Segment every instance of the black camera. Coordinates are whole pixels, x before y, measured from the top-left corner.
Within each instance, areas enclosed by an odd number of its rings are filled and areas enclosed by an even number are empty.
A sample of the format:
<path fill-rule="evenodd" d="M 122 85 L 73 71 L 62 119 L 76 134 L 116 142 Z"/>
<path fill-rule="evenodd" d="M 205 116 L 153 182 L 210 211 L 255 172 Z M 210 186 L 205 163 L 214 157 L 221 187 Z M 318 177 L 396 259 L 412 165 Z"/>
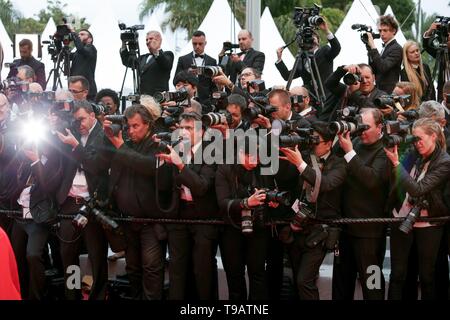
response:
<path fill-rule="evenodd" d="M 339 120 L 329 124 L 329 129 L 332 133 L 337 134 L 343 134 L 347 132 L 356 135 L 360 135 L 366 130 L 370 128 L 370 126 L 362 123 L 362 119 L 358 112 L 359 112 L 359 108 L 351 106 L 348 106 L 339 111 L 338 114 Z"/>
<path fill-rule="evenodd" d="M 383 108 L 386 105 L 390 106 L 394 108 L 395 108 L 397 103 L 399 103 L 403 109 L 411 105 L 411 95 L 403 95 L 399 96 L 395 95 L 384 95 L 380 97 L 375 99 L 374 102 L 375 106 L 379 108 Z"/>
<path fill-rule="evenodd" d="M 183 88 L 179 90 L 174 92 L 164 91 L 166 92 L 157 92 L 154 94 L 154 98 L 156 102 L 161 103 L 172 101 L 177 102 L 182 102 L 187 99 L 189 95 L 186 89 Z"/>
<path fill-rule="evenodd" d="M 403 144 L 407 145 L 412 143 L 417 142 L 417 137 L 412 135 L 412 128 L 413 122 L 386 121 L 384 125 L 383 143 L 386 148 L 392 148 L 397 145 Z"/>
<path fill-rule="evenodd" d="M 157 134 L 156 133 L 156 138 L 160 140 L 157 145 L 157 153 L 169 154 L 170 152 L 170 148 L 169 150 L 168 146 L 174 147 L 182 141 L 183 139 L 184 138 L 180 137 L 176 140 L 172 140 L 172 133 L 170 132 L 161 132 Z"/>
<path fill-rule="evenodd" d="M 103 211 L 97 208 L 99 206 L 99 202 L 95 200 L 92 200 L 87 203 L 81 207 L 78 213 L 72 221 L 73 226 L 78 229 L 83 229 L 87 224 L 89 220 L 89 216 L 91 215 L 106 229 L 117 231 L 119 230 L 119 226 L 116 221 L 107 216 Z"/>
<path fill-rule="evenodd" d="M 123 31 L 120 36 L 122 42 L 126 43 L 128 46 L 129 50 L 133 50 L 134 51 L 139 50 L 139 44 L 138 40 L 139 36 L 138 30 L 142 30 L 146 27 L 143 25 L 136 25 L 129 27 L 128 27 L 123 23 L 119 23 L 119 27 L 121 31 Z"/>
<path fill-rule="evenodd" d="M 57 29 L 54 35 L 53 36 L 54 41 L 57 42 L 61 43 L 62 42 L 65 46 L 69 45 L 72 40 L 73 42 L 72 34 L 70 30 L 67 25 L 67 20 L 68 19 L 64 18 L 62 20 L 64 24 L 58 25 L 57 24 Z"/>
<path fill-rule="evenodd" d="M 192 65 L 191 68 L 195 70 L 197 70 L 197 75 L 202 75 L 206 77 L 211 78 L 218 76 L 222 70 L 223 69 L 219 66 L 200 66 Z"/>
<path fill-rule="evenodd" d="M 141 96 L 137 94 L 131 94 L 127 95 L 125 99 L 128 101 L 132 102 L 132 104 L 139 104 L 140 102 Z"/>
<path fill-rule="evenodd" d="M 223 110 L 227 108 L 228 104 L 228 95 L 226 92 L 220 91 L 215 91 L 217 92 L 213 92 L 211 96 L 211 102 L 212 106 L 214 106 L 213 110 Z"/>
<path fill-rule="evenodd" d="M 278 203 L 283 205 L 285 206 L 289 206 L 290 204 L 290 195 L 289 191 L 282 191 L 266 189 L 267 188 L 264 189 L 266 196 L 265 203 L 267 204 L 270 202 Z"/>
<path fill-rule="evenodd" d="M 265 90 L 266 88 L 264 80 L 258 79 L 254 80 L 252 80 L 247 83 L 247 90 L 249 91 L 250 88 L 252 88 L 257 92 L 261 92 Z"/>
<path fill-rule="evenodd" d="M 320 24 L 324 23 L 324 19 L 320 15 L 321 6 L 314 4 L 314 7 L 308 8 L 295 7 L 294 12 L 294 16 L 293 18 L 295 26 L 299 29 L 297 33 L 297 40 L 299 47 L 303 50 L 307 51 L 311 50 L 314 46 L 314 29 L 318 28 Z"/>
<path fill-rule="evenodd" d="M 302 95 L 293 95 L 289 98 L 291 99 L 291 104 L 293 105 L 300 104 L 304 103 L 304 96 Z"/>
<path fill-rule="evenodd" d="M 308 223 L 310 220 L 312 216 L 312 211 L 306 203 L 300 202 L 298 206 L 298 209 L 295 214 L 290 224 L 292 230 L 295 232 L 301 231 Z"/>
<path fill-rule="evenodd" d="M 365 32 L 361 34 L 361 39 L 364 44 L 368 45 L 368 37 L 367 33 L 371 33 L 374 40 L 375 39 L 380 39 L 382 35 L 374 33 L 372 28 L 373 27 L 362 24 L 354 24 L 350 27 L 354 30 L 356 30 L 360 32 Z"/>
<path fill-rule="evenodd" d="M 157 127 L 168 128 L 175 126 L 177 122 L 178 123 L 180 115 L 183 113 L 184 109 L 182 106 L 176 106 L 174 107 L 165 107 L 164 106 L 163 111 L 169 114 L 169 115 L 162 117 L 158 118 L 155 123 Z"/>
<path fill-rule="evenodd" d="M 127 126 L 127 120 L 125 116 L 123 115 L 107 115 L 106 114 L 105 119 L 113 123 L 109 127 L 105 127 L 104 130 L 106 136 L 108 137 L 112 137 L 116 136 L 117 137 L 121 131 L 126 130 Z"/>
<path fill-rule="evenodd" d="M 356 83 L 361 82 L 361 77 L 360 73 L 353 74 L 351 73 L 347 73 L 343 78 L 343 82 L 348 86 L 358 84 Z"/>
<path fill-rule="evenodd" d="M 448 37 L 450 30 L 450 17 L 438 16 L 436 16 L 434 23 L 439 23 L 434 33 L 434 38 L 431 42 L 432 47 L 436 49 L 443 48 L 447 48 Z"/>
<path fill-rule="evenodd" d="M 406 118 L 408 122 L 413 122 L 419 119 L 419 114 L 417 110 L 415 109 L 411 109 L 406 111 L 405 111 L 401 113 L 402 116 Z"/>
<path fill-rule="evenodd" d="M 215 113 L 213 112 L 203 115 L 201 118 L 203 125 L 207 127 L 214 126 L 214 125 L 227 124 L 230 126 L 232 123 L 232 114 L 225 110 L 221 110 Z"/>
<path fill-rule="evenodd" d="M 269 118 L 272 113 L 277 111 L 277 108 L 270 105 L 256 104 L 257 105 L 248 108 L 244 110 L 243 115 L 249 122 L 253 122 L 254 120 L 258 118 L 259 115 Z"/>
<path fill-rule="evenodd" d="M 406 234 L 408 234 L 411 232 L 416 221 L 419 216 L 422 209 L 427 209 L 429 206 L 428 202 L 425 200 L 413 198 L 409 198 L 409 203 L 414 206 L 399 227 L 399 230 Z"/>
<path fill-rule="evenodd" d="M 95 104 L 96 103 L 91 103 L 92 108 L 96 116 L 105 115 L 110 113 L 111 111 L 111 107 L 100 102 L 101 103 Z"/>
<path fill-rule="evenodd" d="M 312 135 L 313 133 L 313 129 L 309 126 L 309 122 L 307 127 L 305 127 L 306 124 L 304 119 L 296 120 L 286 120 L 286 121 L 279 119 L 275 119 L 272 123 L 272 133 L 275 135 L 288 134 L 292 133 L 296 133 L 302 136 L 308 135 Z"/>
<path fill-rule="evenodd" d="M 231 50 L 236 49 L 240 48 L 239 44 L 234 44 L 230 42 L 224 42 L 223 45 L 223 51 L 233 51 Z"/>

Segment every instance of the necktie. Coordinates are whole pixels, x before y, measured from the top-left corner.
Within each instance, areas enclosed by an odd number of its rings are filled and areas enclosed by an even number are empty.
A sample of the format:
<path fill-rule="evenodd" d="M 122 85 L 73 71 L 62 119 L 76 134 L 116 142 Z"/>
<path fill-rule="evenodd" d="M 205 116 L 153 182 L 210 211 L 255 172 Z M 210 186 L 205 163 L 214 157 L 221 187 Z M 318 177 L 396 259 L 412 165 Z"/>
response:
<path fill-rule="evenodd" d="M 202 54 L 195 54 L 195 58 L 199 58 L 204 59 L 204 55 Z"/>

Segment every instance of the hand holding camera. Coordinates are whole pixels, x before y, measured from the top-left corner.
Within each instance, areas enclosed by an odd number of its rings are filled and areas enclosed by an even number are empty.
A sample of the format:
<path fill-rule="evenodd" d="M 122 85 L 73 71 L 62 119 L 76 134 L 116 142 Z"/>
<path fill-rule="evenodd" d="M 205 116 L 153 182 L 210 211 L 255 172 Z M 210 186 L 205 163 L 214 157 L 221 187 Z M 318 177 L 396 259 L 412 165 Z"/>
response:
<path fill-rule="evenodd" d="M 339 141 L 340 147 L 345 151 L 343 152 L 347 153 L 353 150 L 353 145 L 350 136 L 350 131 L 346 131 L 345 133 L 338 134 Z"/>
<path fill-rule="evenodd" d="M 122 131 L 120 131 L 118 135 L 107 135 L 108 138 L 115 147 L 117 149 L 119 149 L 124 143 L 124 141 L 122 135 Z M 105 132 L 110 132 L 114 129 L 112 129 L 113 123 L 112 121 L 105 119 L 103 123 L 103 128 Z"/>
<path fill-rule="evenodd" d="M 61 132 L 57 132 L 58 138 L 65 144 L 70 145 L 75 149 L 78 145 L 79 143 L 77 139 L 75 138 L 69 128 L 64 129 L 66 130 L 67 135 L 62 134 Z"/>
<path fill-rule="evenodd" d="M 264 204 L 265 203 L 266 195 L 266 190 L 262 189 L 259 189 L 255 188 L 255 192 L 248 198 L 248 206 L 252 208 L 252 207 L 256 207 Z"/>
<path fill-rule="evenodd" d="M 396 144 L 392 149 L 384 148 L 386 155 L 389 159 L 393 165 L 395 167 L 399 166 L 399 162 L 398 147 Z"/>
<path fill-rule="evenodd" d="M 293 150 L 289 148 L 279 148 L 279 149 L 285 156 L 278 157 L 282 160 L 284 160 L 288 161 L 297 167 L 299 167 L 304 161 L 300 152 L 298 148 L 298 145 L 296 145 L 294 150 Z"/>
<path fill-rule="evenodd" d="M 170 152 L 169 154 L 161 153 L 156 155 L 159 159 L 171 164 L 175 165 L 178 169 L 180 172 L 184 167 L 185 166 L 183 162 L 183 161 L 179 155 L 174 149 L 172 146 L 168 145 L 167 144 L 167 148 L 171 151 Z"/>

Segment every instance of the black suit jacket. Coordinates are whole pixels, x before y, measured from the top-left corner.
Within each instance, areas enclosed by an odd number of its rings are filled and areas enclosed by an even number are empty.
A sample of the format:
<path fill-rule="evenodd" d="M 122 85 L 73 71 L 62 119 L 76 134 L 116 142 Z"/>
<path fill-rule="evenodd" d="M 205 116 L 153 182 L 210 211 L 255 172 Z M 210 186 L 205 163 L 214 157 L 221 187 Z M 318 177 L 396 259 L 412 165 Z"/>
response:
<path fill-rule="evenodd" d="M 216 85 L 213 83 L 211 78 L 206 77 L 202 75 L 198 76 L 199 81 L 197 93 L 198 98 L 200 103 L 205 103 L 209 102 L 210 97 L 212 93 L 216 89 Z M 193 65 L 195 65 L 195 61 L 193 52 L 189 53 L 189 54 L 179 57 L 175 74 L 177 74 L 181 71 L 187 71 Z M 204 57 L 204 66 L 217 66 L 217 61 L 213 58 L 205 54 Z"/>
<path fill-rule="evenodd" d="M 326 45 L 319 48 L 314 55 L 316 60 L 319 71 L 320 76 L 322 81 L 325 81 L 333 71 L 333 61 L 336 56 L 340 53 L 341 47 L 338 39 L 335 37 L 329 41 L 330 46 Z M 304 64 L 304 59 L 302 55 L 302 59 L 297 68 L 294 75 L 294 79 L 301 77 L 305 86 L 310 90 L 313 90 L 311 74 L 307 71 Z M 275 64 L 280 73 L 285 81 L 287 81 L 291 72 L 286 66 L 283 61 L 279 61 L 281 62 Z M 328 91 L 324 86 L 325 94 L 328 94 Z M 314 73 L 317 80 L 319 74 Z"/>
<path fill-rule="evenodd" d="M 375 74 L 377 88 L 390 94 L 393 90 L 396 84 L 399 80 L 400 73 L 402 61 L 402 47 L 398 44 L 396 40 L 394 39 L 386 46 L 381 56 L 377 49 L 372 49 L 368 50 L 369 64 L 372 68 Z"/>
<path fill-rule="evenodd" d="M 251 67 L 260 71 L 261 72 L 263 71 L 265 62 L 265 53 L 250 48 L 246 53 L 243 61 L 234 62 L 230 62 L 229 71 L 230 69 L 230 79 L 234 84 L 238 76 L 244 68 Z M 222 61 L 223 57 L 219 57 L 219 63 Z M 237 55 L 242 55 L 242 52 Z"/>
<path fill-rule="evenodd" d="M 436 94 L 434 84 L 429 66 L 427 64 L 423 64 L 423 67 L 425 78 L 427 82 L 427 86 L 425 86 L 421 79 L 419 74 L 416 68 L 416 72 L 419 78 L 420 83 L 421 83 L 423 94 L 421 98 L 421 102 L 422 101 L 436 100 Z M 408 77 L 405 69 L 403 68 L 400 73 L 400 80 L 403 81 L 410 81 Z"/>
<path fill-rule="evenodd" d="M 84 76 L 88 80 L 90 88 L 88 95 L 88 99 L 93 101 L 97 92 L 97 88 L 95 80 L 95 73 L 97 57 L 97 50 L 93 44 L 83 44 L 76 33 L 73 33 L 72 35 L 76 49 L 76 52 L 71 55 L 72 64 L 70 72 L 70 76 Z"/>
<path fill-rule="evenodd" d="M 13 61 L 13 63 L 14 67 L 11 68 L 7 77 L 7 79 L 16 76 L 18 72 L 17 68 L 21 66 L 26 65 L 30 66 L 34 71 L 36 76 L 36 82 L 40 84 L 43 90 L 47 89 L 46 88 L 46 83 L 45 66 L 44 64 L 33 57 L 32 56 L 29 60 L 17 59 Z"/>
<path fill-rule="evenodd" d="M 59 189 L 57 193 L 57 198 L 59 203 L 62 204 L 67 198 L 77 171 L 79 168 L 84 171 L 90 196 L 93 196 L 96 191 L 100 199 L 104 199 L 107 195 L 108 177 L 109 159 L 103 156 L 103 150 L 108 142 L 104 137 L 104 133 L 100 122 L 97 122 L 89 136 L 85 147 L 81 143 L 71 152 L 70 157 L 64 164 L 64 175 Z"/>
<path fill-rule="evenodd" d="M 346 177 L 346 165 L 345 160 L 331 153 L 326 160 L 321 171 L 322 175 L 318 197 L 315 205 L 317 210 L 317 218 L 327 219 L 336 218 L 341 216 L 341 200 L 342 190 Z M 300 176 L 300 189 L 302 189 L 304 181 L 308 182 L 311 186 L 315 186 L 316 172 L 309 162 L 308 165 Z M 311 161 L 308 156 L 304 161 Z"/>
<path fill-rule="evenodd" d="M 362 144 L 358 137 L 353 143 L 356 154 L 347 165 L 347 176 L 343 190 L 343 216 L 350 218 L 373 218 L 386 217 L 385 206 L 389 188 L 389 169 L 386 155 L 383 148 L 383 144 L 381 140 L 369 146 Z M 385 226 L 382 224 L 350 224 L 347 229 L 350 235 L 365 238 L 374 238 L 384 236 Z"/>
<path fill-rule="evenodd" d="M 158 58 L 152 57 L 147 64 L 147 58 L 151 55 L 150 53 L 142 55 L 138 58 L 138 61 L 134 61 L 134 58 L 127 49 L 121 49 L 120 52 L 123 64 L 128 67 L 134 68 L 138 67 L 140 74 L 140 94 L 154 95 L 155 92 L 169 91 L 169 82 L 171 70 L 173 65 L 174 56 L 173 52 L 160 50 Z"/>

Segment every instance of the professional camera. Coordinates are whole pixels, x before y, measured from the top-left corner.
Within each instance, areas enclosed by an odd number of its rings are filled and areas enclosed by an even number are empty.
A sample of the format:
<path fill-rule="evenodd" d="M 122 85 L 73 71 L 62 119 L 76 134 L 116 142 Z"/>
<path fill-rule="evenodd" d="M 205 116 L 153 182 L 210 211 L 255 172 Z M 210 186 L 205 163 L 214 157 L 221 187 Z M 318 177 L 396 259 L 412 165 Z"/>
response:
<path fill-rule="evenodd" d="M 284 191 L 272 190 L 265 188 L 263 188 L 264 192 L 266 195 L 265 204 L 267 204 L 270 202 L 278 203 L 287 206 L 291 205 L 290 204 L 290 195 L 289 191 Z"/>
<path fill-rule="evenodd" d="M 176 140 L 172 140 L 172 133 L 170 132 L 161 132 L 157 134 L 156 133 L 156 138 L 160 140 L 157 145 L 157 153 L 169 154 L 170 152 L 170 148 L 169 150 L 168 146 L 174 147 L 182 141 L 183 139 L 184 138 L 180 137 Z"/>
<path fill-rule="evenodd" d="M 63 18 L 63 20 L 62 18 L 63 24 L 59 25 L 57 25 L 57 29 L 54 35 L 53 36 L 55 43 L 57 42 L 61 42 L 66 46 L 68 46 L 71 41 L 73 41 L 72 35 L 70 30 L 67 25 L 67 19 Z"/>
<path fill-rule="evenodd" d="M 427 209 L 429 206 L 428 202 L 425 200 L 413 198 L 409 198 L 409 203 L 413 206 L 414 206 L 399 227 L 399 230 L 406 234 L 408 234 L 411 232 L 416 221 L 419 216 L 422 209 Z"/>
<path fill-rule="evenodd" d="M 182 106 L 177 106 L 173 107 L 165 107 L 164 106 L 163 111 L 170 114 L 167 116 L 161 117 L 156 120 L 155 124 L 159 127 L 165 128 L 169 128 L 175 126 L 176 123 L 178 123 L 180 115 L 183 113 L 184 109 Z"/>
<path fill-rule="evenodd" d="M 386 105 L 396 108 L 396 104 L 399 103 L 403 109 L 411 105 L 411 95 L 403 95 L 399 96 L 395 95 L 384 95 L 380 97 L 375 99 L 374 102 L 375 106 L 379 108 L 383 108 Z"/>
<path fill-rule="evenodd" d="M 290 225 L 292 230 L 295 232 L 301 231 L 308 223 L 312 217 L 312 211 L 306 203 L 300 202 L 299 201 L 298 207 Z"/>
<path fill-rule="evenodd" d="M 362 123 L 362 117 L 358 114 L 359 108 L 350 106 L 344 108 L 338 112 L 338 116 L 340 120 L 333 122 L 329 123 L 329 130 L 335 134 L 343 134 L 349 131 L 352 134 L 359 135 L 370 127 L 367 125 Z"/>
<path fill-rule="evenodd" d="M 351 73 L 347 73 L 343 78 L 343 82 L 348 86 L 358 84 L 356 83 L 361 82 L 361 77 L 360 73 L 353 74 Z"/>
<path fill-rule="evenodd" d="M 269 118 L 272 113 L 277 111 L 277 108 L 272 106 L 268 104 L 268 100 L 266 97 L 262 97 L 258 96 L 259 97 L 252 97 L 253 102 L 255 102 L 255 105 L 244 110 L 243 115 L 243 117 L 247 118 L 249 122 L 251 122 L 258 118 L 259 115 Z"/>
<path fill-rule="evenodd" d="M 231 50 L 236 49 L 240 48 L 239 44 L 234 44 L 230 42 L 224 42 L 223 45 L 223 50 L 226 51 L 233 51 Z"/>
<path fill-rule="evenodd" d="M 119 231 L 119 226 L 116 221 L 115 221 L 105 214 L 104 211 L 98 208 L 100 206 L 100 202 L 94 199 L 88 202 L 82 206 L 77 214 L 72 221 L 73 226 L 77 229 L 83 229 L 87 224 L 89 220 L 88 217 L 92 215 L 105 229 L 109 229 L 115 231 Z"/>
<path fill-rule="evenodd" d="M 128 46 L 129 50 L 139 50 L 139 44 L 138 40 L 139 36 L 138 30 L 142 30 L 146 27 L 143 25 L 136 25 L 129 27 L 128 27 L 123 23 L 119 23 L 119 29 L 124 32 L 122 32 L 120 36 L 122 42 L 126 43 Z"/>
<path fill-rule="evenodd" d="M 266 89 L 264 80 L 256 79 L 257 80 L 252 80 L 247 83 L 247 90 L 249 91 L 250 88 L 252 88 L 256 91 L 254 92 L 261 92 L 265 90 Z"/>
<path fill-rule="evenodd" d="M 397 145 L 404 144 L 409 144 L 413 143 L 417 141 L 416 137 L 412 135 L 412 128 L 413 122 L 388 121 L 386 121 L 384 127 L 383 143 L 386 148 L 392 148 Z"/>
<path fill-rule="evenodd" d="M 293 20 L 295 25 L 299 30 L 297 34 L 297 38 L 299 47 L 303 50 L 307 51 L 312 49 L 314 45 L 314 41 L 313 37 L 315 29 L 325 21 L 320 15 L 321 6 L 314 4 L 314 7 L 308 8 L 295 7 Z"/>
<path fill-rule="evenodd" d="M 29 88 L 29 83 L 25 81 L 23 81 L 16 77 L 13 77 L 3 80 L 2 85 L 3 91 L 8 93 L 10 95 L 18 94 L 22 94 L 28 92 Z"/>
<path fill-rule="evenodd" d="M 296 120 L 286 120 L 286 121 L 278 119 L 275 119 L 272 123 L 272 133 L 275 135 L 287 134 L 296 133 L 302 136 L 311 135 L 313 134 L 313 129 L 309 126 L 309 122 L 307 127 L 305 127 L 305 121 L 304 119 Z"/>
<path fill-rule="evenodd" d="M 448 37 L 450 30 L 450 17 L 438 16 L 436 16 L 434 23 L 439 23 L 434 33 L 434 38 L 431 43 L 432 46 L 437 49 L 441 48 L 445 48 L 447 47 Z"/>
<path fill-rule="evenodd" d="M 280 136 L 279 139 L 279 146 L 283 148 L 292 148 L 296 146 L 298 146 L 300 150 L 305 150 L 310 149 L 315 145 L 319 144 L 321 139 L 317 136 L 312 136 L 314 135 L 309 136 L 289 135 L 285 136 Z"/>
<path fill-rule="evenodd" d="M 197 75 L 202 75 L 206 77 L 211 78 L 218 76 L 221 73 L 222 69 L 220 66 L 200 66 L 192 65 L 191 68 L 195 70 L 197 70 Z"/>
<path fill-rule="evenodd" d="M 302 95 L 293 95 L 289 98 L 291 99 L 291 104 L 293 105 L 300 104 L 304 103 L 304 96 Z"/>
<path fill-rule="evenodd" d="M 110 113 L 111 111 L 111 110 L 110 106 L 104 104 L 100 102 L 101 103 L 95 104 L 96 103 L 91 103 L 91 105 L 96 116 L 105 115 Z"/>
<path fill-rule="evenodd" d="M 131 94 L 127 95 L 125 99 L 128 101 L 132 102 L 132 104 L 139 104 L 140 102 L 141 96 L 137 94 Z"/>
<path fill-rule="evenodd" d="M 113 123 L 109 127 L 105 127 L 104 130 L 106 136 L 109 137 L 118 136 L 121 130 L 122 131 L 123 131 L 127 129 L 127 120 L 125 116 L 123 115 L 107 115 L 106 114 L 105 119 Z"/>
<path fill-rule="evenodd" d="M 419 119 L 419 114 L 417 110 L 415 109 L 412 109 L 405 111 L 400 114 L 407 119 L 407 122 L 411 122 L 411 123 Z"/>
<path fill-rule="evenodd" d="M 211 102 L 212 106 L 214 106 L 213 110 L 217 111 L 220 110 L 225 110 L 228 105 L 228 95 L 226 92 L 220 91 L 215 91 L 217 92 L 213 92 L 211 96 Z"/>
<path fill-rule="evenodd" d="M 382 35 L 374 33 L 372 28 L 373 27 L 362 24 L 354 24 L 350 27 L 354 30 L 356 30 L 360 32 L 365 32 L 361 34 L 361 39 L 364 44 L 368 45 L 368 37 L 367 33 L 371 33 L 374 40 L 375 39 L 380 39 Z"/>
<path fill-rule="evenodd" d="M 165 91 L 167 92 L 157 92 L 154 94 L 154 98 L 156 102 L 161 103 L 172 101 L 177 102 L 182 102 L 187 99 L 189 95 L 186 89 L 183 88 L 179 90 L 174 92 Z"/>
<path fill-rule="evenodd" d="M 214 126 L 214 125 L 227 124 L 230 126 L 232 123 L 232 114 L 225 110 L 221 110 L 215 113 L 213 112 L 203 115 L 201 118 L 203 125 L 207 127 Z"/>

